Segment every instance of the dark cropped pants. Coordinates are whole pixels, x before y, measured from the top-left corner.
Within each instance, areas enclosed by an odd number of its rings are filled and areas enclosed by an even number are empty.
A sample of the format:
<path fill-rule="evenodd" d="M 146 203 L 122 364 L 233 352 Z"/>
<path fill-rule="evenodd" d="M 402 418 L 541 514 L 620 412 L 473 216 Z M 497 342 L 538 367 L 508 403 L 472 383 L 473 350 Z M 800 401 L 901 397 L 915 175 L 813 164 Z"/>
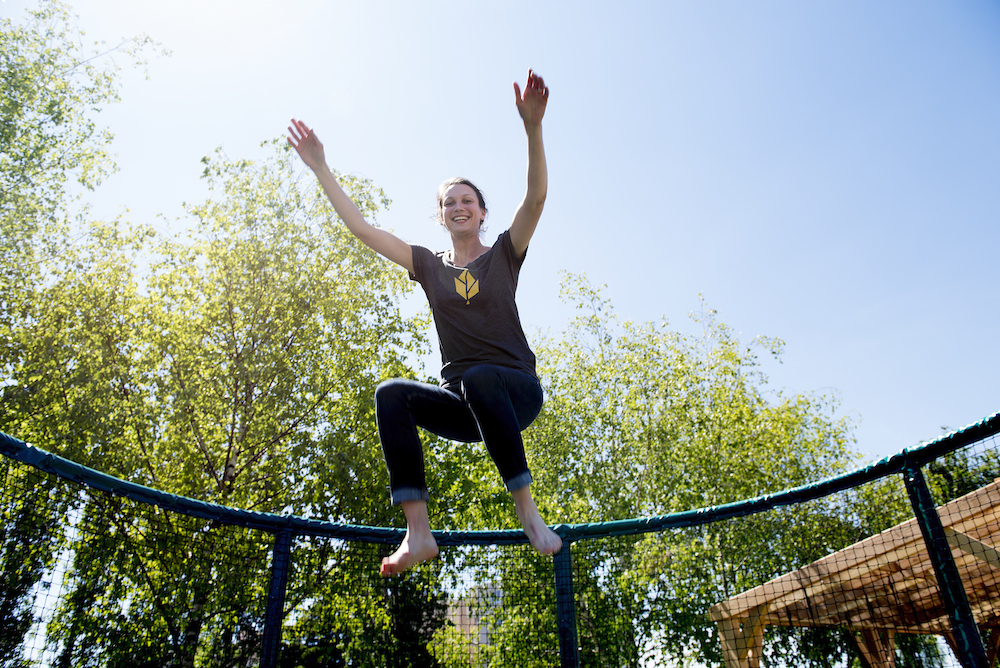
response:
<path fill-rule="evenodd" d="M 528 373 L 496 365 L 483 364 L 470 368 L 463 377 L 460 394 L 437 386 L 404 379 L 387 380 L 379 385 L 375 394 L 376 415 L 379 435 L 389 473 L 392 504 L 413 500 L 429 500 L 424 471 L 423 452 L 417 429 L 421 427 L 445 438 L 465 442 L 484 441 L 509 491 L 513 491 L 528 485 L 532 480 L 526 461 L 521 433 L 537 416 L 543 403 L 543 394 L 539 381 Z"/>

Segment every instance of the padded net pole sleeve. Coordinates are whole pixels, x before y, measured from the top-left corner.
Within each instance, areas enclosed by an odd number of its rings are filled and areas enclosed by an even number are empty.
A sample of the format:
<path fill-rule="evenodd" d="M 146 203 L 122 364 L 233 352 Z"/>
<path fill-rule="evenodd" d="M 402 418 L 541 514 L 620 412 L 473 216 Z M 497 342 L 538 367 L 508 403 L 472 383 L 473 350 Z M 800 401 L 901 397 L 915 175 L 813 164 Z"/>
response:
<path fill-rule="evenodd" d="M 284 604 L 289 572 L 293 531 L 287 529 L 277 533 L 272 555 L 271 578 L 265 618 L 264 632 L 262 642 L 260 668 L 276 668 L 280 647 Z"/>
<path fill-rule="evenodd" d="M 580 665 L 576 621 L 571 550 L 571 544 L 564 536 L 562 549 L 554 555 L 554 564 L 556 595 L 556 606 L 557 624 L 560 652 L 560 668 L 576 668 Z"/>
<path fill-rule="evenodd" d="M 988 668 L 986 653 L 963 584 L 940 519 L 920 468 L 908 463 L 904 470 L 905 485 L 933 566 L 941 595 L 949 616 L 955 639 L 955 650 L 963 668 Z"/>

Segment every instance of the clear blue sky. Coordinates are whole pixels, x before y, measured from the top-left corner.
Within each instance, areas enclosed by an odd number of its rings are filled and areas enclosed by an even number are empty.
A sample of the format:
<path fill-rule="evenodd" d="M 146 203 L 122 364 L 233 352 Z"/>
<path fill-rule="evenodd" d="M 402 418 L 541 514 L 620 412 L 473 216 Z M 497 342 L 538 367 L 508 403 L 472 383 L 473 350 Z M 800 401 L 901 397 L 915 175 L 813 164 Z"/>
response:
<path fill-rule="evenodd" d="M 606 289 L 622 319 L 667 320 L 678 329 L 691 329 L 686 315 L 699 307 L 699 294 L 746 340 L 763 333 L 786 341 L 783 364 L 766 366 L 776 388 L 837 393 L 844 413 L 858 419 L 858 450 L 882 457 L 1000 410 L 997 294 L 1000 283 L 1000 4 L 991 1 L 641 2 L 422 2 L 375 0 L 327 1 L 79 0 L 73 7 L 89 37 L 110 42 L 145 31 L 174 53 L 150 63 L 150 80 L 125 70 L 122 103 L 100 115 L 115 133 L 120 171 L 94 196 L 95 213 L 109 217 L 128 207 L 130 218 L 166 229 L 180 226 L 181 202 L 203 199 L 200 158 L 221 144 L 232 157 L 259 156 L 258 144 L 281 133 L 294 114 L 317 128 L 332 167 L 374 179 L 394 201 L 378 221 L 412 243 L 443 248 L 448 240 L 430 221 L 437 184 L 458 174 L 480 183 L 491 203 L 492 236 L 504 229 L 524 190 L 525 144 L 510 84 L 533 67 L 552 89 L 544 126 L 550 175 L 549 199 L 522 277 L 519 299 L 525 328 L 561 330 L 570 313 L 558 300 L 559 270 L 581 272 Z M 4 0 L 0 14 L 18 17 L 29 2 Z"/>

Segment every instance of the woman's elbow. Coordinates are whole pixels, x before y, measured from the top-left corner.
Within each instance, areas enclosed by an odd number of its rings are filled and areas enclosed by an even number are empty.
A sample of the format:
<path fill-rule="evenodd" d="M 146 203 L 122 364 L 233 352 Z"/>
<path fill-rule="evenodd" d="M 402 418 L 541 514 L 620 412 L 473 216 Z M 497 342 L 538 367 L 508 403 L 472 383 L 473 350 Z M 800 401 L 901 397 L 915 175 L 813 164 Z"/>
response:
<path fill-rule="evenodd" d="M 526 200 L 526 204 L 533 209 L 537 210 L 539 214 L 544 207 L 547 195 L 547 190 L 544 188 L 539 191 L 540 192 L 530 193 Z"/>

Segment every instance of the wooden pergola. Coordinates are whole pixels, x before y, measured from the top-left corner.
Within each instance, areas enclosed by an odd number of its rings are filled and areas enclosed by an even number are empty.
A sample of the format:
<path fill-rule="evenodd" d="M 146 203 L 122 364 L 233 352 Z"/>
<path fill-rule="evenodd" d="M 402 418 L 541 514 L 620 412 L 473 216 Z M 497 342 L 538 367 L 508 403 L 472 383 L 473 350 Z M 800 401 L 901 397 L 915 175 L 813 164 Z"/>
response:
<path fill-rule="evenodd" d="M 853 630 L 860 653 L 871 668 L 893 668 L 895 633 L 940 634 L 955 648 L 948 615 L 939 593 L 933 566 L 915 518 L 711 607 L 710 616 L 717 624 L 727 668 L 758 668 L 766 625 L 802 627 L 845 627 Z M 1000 644 L 1000 478 L 989 485 L 937 508 L 975 618 L 987 650 L 989 665 L 994 666 Z"/>

